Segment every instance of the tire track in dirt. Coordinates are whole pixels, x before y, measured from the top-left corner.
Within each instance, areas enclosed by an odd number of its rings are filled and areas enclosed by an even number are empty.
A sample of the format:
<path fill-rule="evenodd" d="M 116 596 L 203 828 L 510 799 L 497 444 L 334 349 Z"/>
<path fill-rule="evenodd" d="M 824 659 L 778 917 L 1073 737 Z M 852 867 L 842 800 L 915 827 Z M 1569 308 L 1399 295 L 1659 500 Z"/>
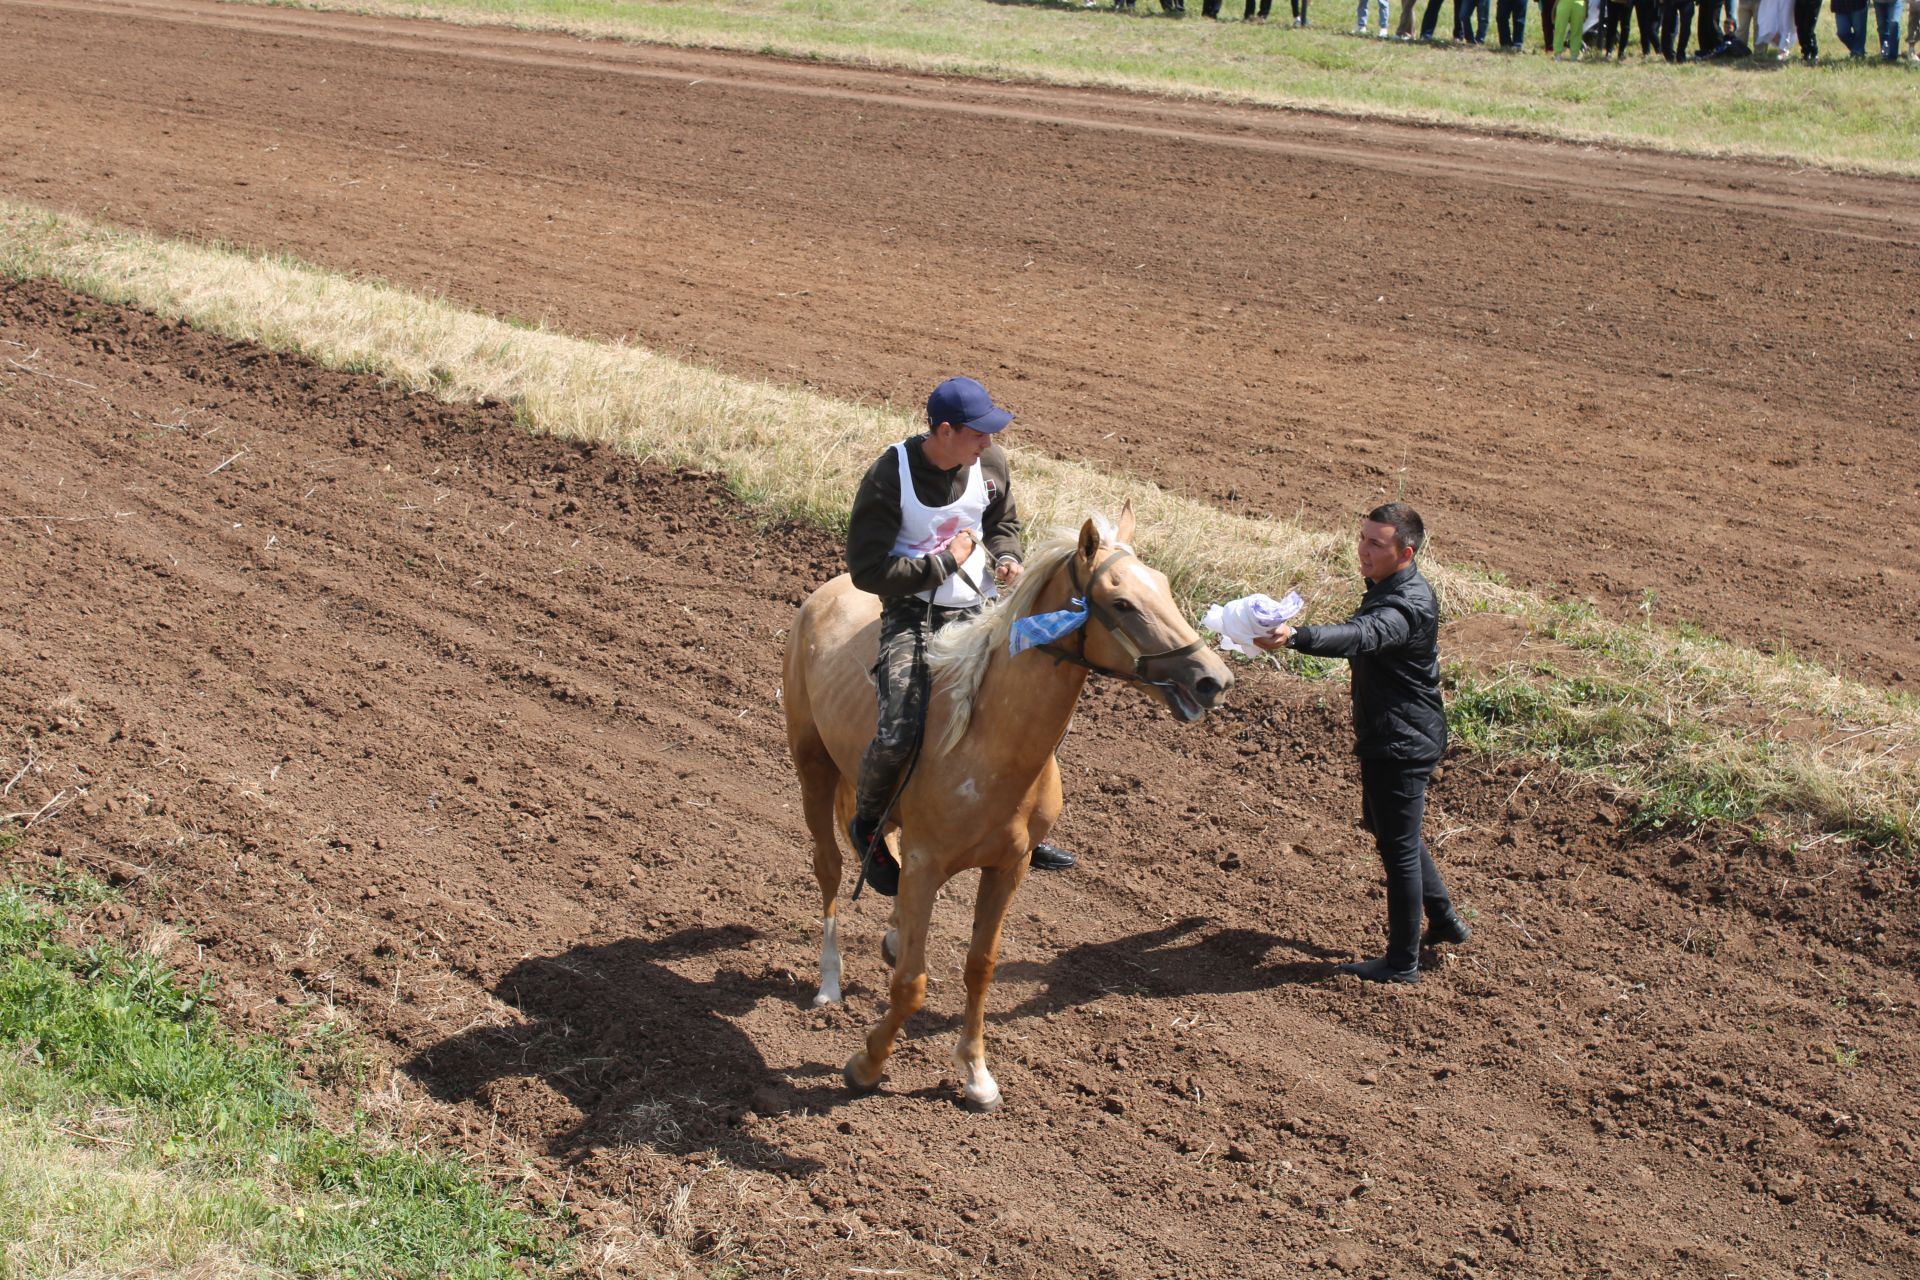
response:
<path fill-rule="evenodd" d="M 7 0 L 0 97 L 16 127 L 0 144 L 0 193 L 170 233 L 256 244 L 580 332 L 627 337 L 722 366 L 863 400 L 916 401 L 935 370 L 978 372 L 1023 413 L 1022 440 L 1051 452 L 1133 470 L 1228 509 L 1296 514 L 1334 525 L 1383 497 L 1405 495 L 1434 514 L 1442 554 L 1630 616 L 1682 617 L 1759 646 L 1783 645 L 1876 678 L 1905 679 L 1920 651 L 1920 546 L 1897 516 L 1920 491 L 1904 457 L 1920 375 L 1920 236 L 1913 184 L 1109 94 L 963 82 L 473 29 L 171 1 L 98 5 Z"/>

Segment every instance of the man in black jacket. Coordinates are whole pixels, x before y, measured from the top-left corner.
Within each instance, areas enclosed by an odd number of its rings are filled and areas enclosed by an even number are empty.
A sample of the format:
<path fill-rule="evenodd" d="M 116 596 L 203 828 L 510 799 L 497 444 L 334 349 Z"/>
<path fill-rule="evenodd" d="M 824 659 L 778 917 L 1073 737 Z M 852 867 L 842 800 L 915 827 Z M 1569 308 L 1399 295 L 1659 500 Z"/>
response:
<path fill-rule="evenodd" d="M 1425 536 L 1422 518 L 1407 504 L 1395 502 L 1371 510 L 1361 525 L 1357 550 L 1361 570 L 1369 584 L 1356 614 L 1342 624 L 1278 628 L 1256 644 L 1267 651 L 1285 646 L 1306 654 L 1349 659 L 1357 754 L 1360 759 L 1364 820 L 1373 833 L 1387 874 L 1388 948 L 1384 956 L 1341 966 L 1341 971 L 1374 982 L 1418 983 L 1422 910 L 1429 924 L 1425 944 L 1464 943 L 1472 931 L 1457 914 L 1421 834 L 1427 783 L 1445 748 L 1447 733 L 1439 684 L 1437 599 L 1414 562 Z"/>

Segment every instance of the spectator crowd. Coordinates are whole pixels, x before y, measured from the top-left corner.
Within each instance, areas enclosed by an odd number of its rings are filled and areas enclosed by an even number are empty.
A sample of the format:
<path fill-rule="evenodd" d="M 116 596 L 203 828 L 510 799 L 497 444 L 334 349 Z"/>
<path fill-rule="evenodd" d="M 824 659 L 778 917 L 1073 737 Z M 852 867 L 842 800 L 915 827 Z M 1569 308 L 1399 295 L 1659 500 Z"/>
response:
<path fill-rule="evenodd" d="M 1816 28 L 1823 0 L 1537 0 L 1543 50 L 1557 59 L 1577 59 L 1597 53 L 1601 59 L 1626 59 L 1637 41 L 1639 56 L 1675 62 L 1799 56 L 1811 63 L 1821 59 Z M 1443 3 L 1453 4 L 1451 40 L 1470 45 L 1486 45 L 1491 24 L 1499 51 L 1524 53 L 1530 0 L 1398 0 L 1397 23 L 1390 23 L 1392 0 L 1357 0 L 1353 31 L 1356 36 L 1435 42 Z M 1836 33 L 1849 58 L 1920 62 L 1920 22 L 1907 22 L 1907 0 L 1824 0 L 1832 9 Z M 1245 0 L 1245 22 L 1268 22 L 1272 0 Z M 1309 27 L 1309 0 L 1288 0 L 1293 27 Z M 1200 0 L 1202 17 L 1219 20 L 1224 0 Z M 1160 8 L 1171 16 L 1185 16 L 1185 0 L 1159 0 Z M 1112 0 L 1114 9 L 1133 12 L 1139 0 Z M 1869 18 L 1878 42 L 1869 49 Z M 1907 27 L 1903 54 L 1902 27 Z"/>

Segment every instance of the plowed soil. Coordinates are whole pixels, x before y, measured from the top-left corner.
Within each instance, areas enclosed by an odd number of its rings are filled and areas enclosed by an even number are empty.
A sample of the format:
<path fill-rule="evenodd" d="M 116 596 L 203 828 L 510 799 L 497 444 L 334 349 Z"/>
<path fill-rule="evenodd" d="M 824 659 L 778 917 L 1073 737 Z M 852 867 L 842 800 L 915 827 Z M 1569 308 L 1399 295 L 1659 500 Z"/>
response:
<path fill-rule="evenodd" d="M 1920 202 L 1911 183 L 1087 92 L 988 84 L 188 0 L 0 0 L 0 192 L 174 235 L 207 236 L 389 278 L 487 310 L 646 344 L 857 399 L 914 403 L 945 372 L 977 373 L 1023 415 L 1019 443 L 1132 470 L 1229 509 L 1289 513 L 1336 528 L 1384 497 L 1405 496 L 1428 513 L 1442 555 L 1595 601 L 1613 615 L 1685 618 L 1742 641 L 1789 647 L 1874 678 L 1912 677 L 1920 651 L 1920 549 L 1910 517 L 1920 470 L 1908 465 L 1920 379 Z"/>
<path fill-rule="evenodd" d="M 1614 800 L 1541 771 L 1452 760 L 1435 786 L 1428 830 L 1476 935 L 1412 989 L 1366 989 L 1332 967 L 1377 946 L 1384 908 L 1349 759 L 1343 700 L 1309 684 L 1249 667 L 1225 711 L 1184 730 L 1128 692 L 1094 687 L 1063 753 L 1077 871 L 1032 877 L 1016 902 L 989 1025 L 989 1051 L 1009 1101 L 990 1117 L 961 1110 L 948 1071 L 970 884 L 956 880 L 936 916 L 932 993 L 877 1096 L 847 1098 L 838 1071 L 881 1006 L 883 909 L 870 897 L 847 913 L 848 1003 L 815 1012 L 816 904 L 779 717 L 780 634 L 801 594 L 837 567 L 837 548 L 818 532 L 758 522 L 711 479 L 524 435 L 504 407 L 457 408 L 31 284 L 0 287 L 0 580 L 4 805 L 25 836 L 1 857 L 29 877 L 86 869 L 126 888 L 125 929 L 184 926 L 174 959 L 220 976 L 223 1004 L 243 1027 L 298 1038 L 340 1014 L 365 1036 L 375 1103 L 578 1212 L 590 1272 L 671 1275 L 662 1232 L 699 1265 L 760 1275 L 1071 1276 L 1910 1276 L 1920 1268 L 1914 870 L 1865 864 L 1833 844 L 1795 853 L 1734 838 L 1628 837 Z"/>
<path fill-rule="evenodd" d="M 24 834 L 0 858 L 28 876 L 85 868 L 125 888 L 118 924 L 216 976 L 240 1025 L 297 1039 L 337 1015 L 362 1033 L 377 1106 L 577 1212 L 588 1271 L 823 1276 L 1910 1276 L 1920 1271 L 1917 873 L 1829 843 L 1795 850 L 1730 834 L 1629 834 L 1619 800 L 1527 764 L 1451 759 L 1435 785 L 1427 831 L 1477 933 L 1411 990 L 1367 989 L 1332 968 L 1378 947 L 1383 907 L 1336 692 L 1248 667 L 1223 712 L 1184 730 L 1126 691 L 1092 687 L 1062 754 L 1075 872 L 1031 877 L 1015 905 L 988 1032 L 1005 1108 L 962 1112 L 948 1072 L 970 884 L 956 881 L 937 915 L 932 994 L 877 1096 L 848 1099 L 838 1071 L 880 1009 L 882 909 L 870 898 L 848 911 L 849 1001 L 815 1012 L 815 897 L 780 725 L 779 655 L 792 606 L 839 565 L 831 540 L 741 511 L 714 479 L 526 436 L 504 406 L 452 407 L 31 283 L 0 287 L 0 808 Z M 936 368 L 979 371 L 1021 409 L 1028 444 L 1130 466 L 1222 505 L 1340 514 L 1399 487 L 1444 518 L 1448 553 L 1636 608 L 1643 593 L 1739 636 L 1786 639 L 1893 678 L 1918 650 L 1907 450 L 1919 233 L 1909 186 L 1339 122 L 194 4 L 0 4 L 0 192 L 158 229 L 270 246 L 582 331 L 635 336 L 740 369 L 905 402 Z"/>

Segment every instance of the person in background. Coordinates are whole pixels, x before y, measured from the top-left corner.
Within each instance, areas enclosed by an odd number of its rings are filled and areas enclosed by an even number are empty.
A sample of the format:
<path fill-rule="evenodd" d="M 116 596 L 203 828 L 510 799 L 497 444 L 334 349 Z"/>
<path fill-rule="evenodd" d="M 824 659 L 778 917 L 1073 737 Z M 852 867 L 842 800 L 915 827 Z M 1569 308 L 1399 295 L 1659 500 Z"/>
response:
<path fill-rule="evenodd" d="M 1245 9 L 1243 20 L 1247 22 L 1257 22 L 1265 23 L 1268 19 L 1272 0 L 1246 0 Z"/>
<path fill-rule="evenodd" d="M 1390 38 L 1388 0 L 1373 0 L 1377 6 L 1379 22 L 1378 29 L 1378 38 L 1384 39 Z M 1363 37 L 1369 34 L 1368 16 L 1369 12 L 1369 0 L 1359 0 L 1357 8 L 1355 34 Z"/>
<path fill-rule="evenodd" d="M 1662 56 L 1668 63 L 1680 63 L 1686 60 L 1689 40 L 1693 31 L 1694 0 L 1661 0 L 1659 48 Z M 1867 0 L 1857 0 L 1863 7 Z"/>
<path fill-rule="evenodd" d="M 1695 52 L 1696 59 L 1704 58 L 1718 48 L 1726 38 L 1723 28 L 1729 0 L 1698 0 Z"/>
<path fill-rule="evenodd" d="M 1539 0 L 1541 23 L 1543 34 L 1543 52 L 1550 54 L 1554 51 L 1554 36 L 1555 10 L 1559 0 Z"/>
<path fill-rule="evenodd" d="M 1361 524 L 1356 553 L 1367 587 L 1356 611 L 1345 623 L 1294 627 L 1284 624 L 1253 642 L 1264 651 L 1285 647 L 1314 656 L 1346 658 L 1350 664 L 1355 743 L 1363 792 L 1363 820 L 1372 832 L 1385 871 L 1388 905 L 1387 949 L 1382 957 L 1340 965 L 1340 971 L 1377 983 L 1418 983 L 1420 946 L 1466 943 L 1472 931 L 1460 918 L 1422 836 L 1427 785 L 1445 750 L 1447 735 L 1438 656 L 1439 608 L 1437 598 L 1414 562 L 1425 536 L 1422 518 L 1411 506 L 1396 501 L 1371 510 Z M 1428 927 L 1423 940 L 1421 926 L 1423 913 Z"/>
<path fill-rule="evenodd" d="M 1799 41 L 1794 12 L 1798 0 L 1758 0 L 1752 36 L 1756 55 L 1777 61 L 1786 58 Z"/>
<path fill-rule="evenodd" d="M 1813 64 L 1818 62 L 1818 53 L 1816 28 L 1821 6 L 1820 0 L 1794 0 L 1793 17 L 1803 62 Z"/>
<path fill-rule="evenodd" d="M 1884 61 L 1895 62 L 1900 59 L 1900 30 L 1906 0 L 1872 0 L 1880 46 L 1880 55 Z"/>
<path fill-rule="evenodd" d="M 1484 45 L 1488 23 L 1490 0 L 1455 0 L 1455 15 L 1454 38 L 1469 45 Z"/>
<path fill-rule="evenodd" d="M 1612 57 L 1624 60 L 1631 32 L 1632 6 L 1630 0 L 1596 0 L 1602 5 L 1600 20 L 1603 58 Z"/>
<path fill-rule="evenodd" d="M 1640 50 L 1643 61 L 1651 57 L 1659 48 L 1658 34 L 1659 30 L 1661 0 L 1634 0 L 1635 18 L 1640 32 Z"/>
<path fill-rule="evenodd" d="M 1421 28 L 1419 38 L 1423 41 L 1432 41 L 1437 26 L 1442 0 L 1428 0 L 1421 19 Z"/>
<path fill-rule="evenodd" d="M 1308 8 L 1309 0 L 1290 0 L 1290 3 L 1294 26 L 1298 28 L 1305 28 L 1309 26 L 1308 15 Z"/>
<path fill-rule="evenodd" d="M 1523 48 L 1527 11 L 1527 0 L 1496 0 L 1496 29 L 1500 47 L 1503 51 L 1520 52 Z"/>
<path fill-rule="evenodd" d="M 1848 51 L 1851 58 L 1860 59 L 1865 57 L 1867 33 L 1867 12 L 1869 0 L 1832 0 L 1831 8 L 1834 15 L 1837 36 Z"/>
<path fill-rule="evenodd" d="M 1554 55 L 1555 60 L 1578 60 L 1584 50 L 1584 31 L 1588 8 L 1586 0 L 1558 0 L 1555 19 L 1555 25 L 1558 41 Z"/>

